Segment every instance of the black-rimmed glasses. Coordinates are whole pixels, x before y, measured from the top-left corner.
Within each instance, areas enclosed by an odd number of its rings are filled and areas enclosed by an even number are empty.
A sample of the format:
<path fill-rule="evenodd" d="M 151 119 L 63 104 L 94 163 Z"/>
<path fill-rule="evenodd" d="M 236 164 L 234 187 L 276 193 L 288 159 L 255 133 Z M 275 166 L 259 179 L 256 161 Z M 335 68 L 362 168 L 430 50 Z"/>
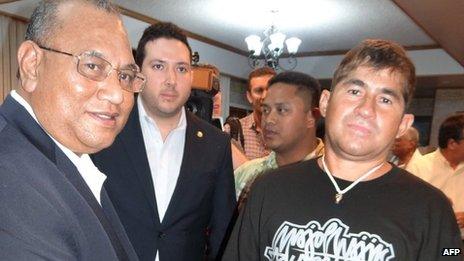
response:
<path fill-rule="evenodd" d="M 118 69 L 114 67 L 111 63 L 101 57 L 97 56 L 90 51 L 84 52 L 79 55 L 76 55 L 51 48 L 38 45 L 40 48 L 49 51 L 74 57 L 78 59 L 77 66 L 77 71 L 83 76 L 92 80 L 97 81 L 102 81 L 106 79 L 114 69 L 118 74 L 118 79 L 120 83 L 122 88 L 128 91 L 132 92 L 137 93 L 142 91 L 145 85 L 146 80 L 144 75 L 140 73 L 140 71 L 137 66 L 133 64 L 134 68 L 122 69 Z"/>

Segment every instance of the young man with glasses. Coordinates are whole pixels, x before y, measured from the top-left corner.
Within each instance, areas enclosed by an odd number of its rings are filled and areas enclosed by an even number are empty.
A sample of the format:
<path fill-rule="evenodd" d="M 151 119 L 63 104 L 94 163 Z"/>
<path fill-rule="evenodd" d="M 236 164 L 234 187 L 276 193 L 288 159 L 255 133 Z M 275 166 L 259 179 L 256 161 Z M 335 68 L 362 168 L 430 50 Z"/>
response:
<path fill-rule="evenodd" d="M 189 96 L 192 83 L 191 50 L 186 37 L 178 27 L 170 23 L 159 23 L 149 27 L 144 31 L 136 52 L 136 61 L 147 78 L 147 85 L 138 97 L 127 124 L 112 146 L 93 156 L 94 163 L 108 176 L 106 187 L 140 260 L 159 260 L 163 261 L 178 260 L 214 260 L 219 254 L 220 248 L 235 207 L 235 201 L 230 139 L 227 135 L 208 123 L 201 120 L 185 109 L 184 105 Z"/>
<path fill-rule="evenodd" d="M 93 164 L 88 155 L 109 146 L 123 127 L 133 105 L 133 94 L 142 90 L 145 80 L 134 61 L 127 35 L 119 15 L 107 1 L 62 0 L 64 1 L 42 1 L 33 14 L 26 33 L 26 39 L 18 49 L 19 74 L 20 86 L 7 97 L 0 109 L 0 260 L 138 260 L 103 186 L 106 177 Z"/>

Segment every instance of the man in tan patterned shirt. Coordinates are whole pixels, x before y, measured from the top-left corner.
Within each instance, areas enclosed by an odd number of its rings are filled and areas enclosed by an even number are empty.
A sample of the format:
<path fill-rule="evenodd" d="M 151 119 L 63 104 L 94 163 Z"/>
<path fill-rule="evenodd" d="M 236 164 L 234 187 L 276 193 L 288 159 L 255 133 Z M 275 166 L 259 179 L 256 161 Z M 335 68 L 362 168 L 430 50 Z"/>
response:
<path fill-rule="evenodd" d="M 247 99 L 252 105 L 253 109 L 253 113 L 241 119 L 240 122 L 242 126 L 244 139 L 244 151 L 247 158 L 251 160 L 252 159 L 263 157 L 269 154 L 271 150 L 266 149 L 261 132 L 261 104 L 267 93 L 269 79 L 273 77 L 276 73 L 271 67 L 263 67 L 254 70 L 249 74 L 248 81 Z M 231 126 L 225 125 L 224 131 L 229 132 Z"/>

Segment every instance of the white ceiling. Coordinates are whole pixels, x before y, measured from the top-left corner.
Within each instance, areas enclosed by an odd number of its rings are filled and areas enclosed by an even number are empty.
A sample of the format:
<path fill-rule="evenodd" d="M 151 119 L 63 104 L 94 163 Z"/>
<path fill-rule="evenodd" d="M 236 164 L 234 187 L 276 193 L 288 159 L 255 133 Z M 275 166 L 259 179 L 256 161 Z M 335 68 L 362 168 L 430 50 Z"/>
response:
<path fill-rule="evenodd" d="M 246 51 L 246 45 L 243 39 L 250 34 L 261 34 L 273 22 L 271 10 L 278 10 L 277 16 L 274 20 L 277 27 L 288 36 L 296 36 L 302 39 L 301 52 L 344 50 L 350 49 L 361 40 L 367 38 L 380 38 L 394 40 L 405 46 L 431 45 L 436 43 L 429 37 L 406 15 L 390 0 L 259 0 L 195 0 L 191 1 L 179 0 L 144 0 L 132 1 L 116 0 L 115 2 L 126 8 L 162 21 L 172 21 L 188 31 L 207 37 L 236 48 Z"/>
<path fill-rule="evenodd" d="M 405 46 L 412 46 L 435 45 L 436 43 L 429 37 L 406 15 L 391 0 L 288 0 L 284 1 L 270 0 L 163 0 L 115 0 L 114 2 L 127 9 L 162 21 L 171 21 L 188 31 L 214 40 L 242 51 L 246 51 L 246 45 L 243 39 L 250 34 L 262 35 L 263 31 L 275 21 L 276 26 L 284 33 L 289 36 L 297 36 L 303 40 L 299 52 L 311 52 L 348 50 L 364 38 L 380 38 L 394 40 Z M 25 17 L 29 17 L 38 0 L 22 0 L 0 5 L 0 9 L 15 14 Z M 272 18 L 271 10 L 278 10 L 277 17 Z"/>

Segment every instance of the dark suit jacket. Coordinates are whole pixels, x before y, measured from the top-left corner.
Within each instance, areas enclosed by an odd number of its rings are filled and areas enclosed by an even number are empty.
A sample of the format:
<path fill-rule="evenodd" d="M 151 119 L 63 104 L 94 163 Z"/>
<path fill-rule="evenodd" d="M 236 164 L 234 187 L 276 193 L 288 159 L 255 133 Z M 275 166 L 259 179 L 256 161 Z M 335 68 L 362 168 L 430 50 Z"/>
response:
<path fill-rule="evenodd" d="M 0 260 L 94 260 L 98 261 L 109 260 L 137 260 L 137 257 L 128 239 L 106 192 L 102 190 L 101 199 L 104 210 L 100 206 L 76 168 L 73 164 L 21 105 L 20 105 L 9 95 L 0 108 Z"/>
<path fill-rule="evenodd" d="M 228 136 L 213 126 L 201 120 L 188 111 L 186 115 L 187 123 L 184 153 L 179 176 L 174 192 L 162 223 L 160 223 L 152 179 L 140 125 L 137 106 L 134 106 L 126 126 L 116 139 L 112 146 L 93 156 L 94 161 L 101 171 L 108 176 L 106 188 L 140 260 L 153 261 L 158 249 L 160 261 L 195 260 L 201 260 L 205 258 L 205 247 L 209 244 L 210 252 L 209 259 L 213 259 L 220 251 L 220 247 L 235 208 L 234 186 L 230 142 Z"/>

